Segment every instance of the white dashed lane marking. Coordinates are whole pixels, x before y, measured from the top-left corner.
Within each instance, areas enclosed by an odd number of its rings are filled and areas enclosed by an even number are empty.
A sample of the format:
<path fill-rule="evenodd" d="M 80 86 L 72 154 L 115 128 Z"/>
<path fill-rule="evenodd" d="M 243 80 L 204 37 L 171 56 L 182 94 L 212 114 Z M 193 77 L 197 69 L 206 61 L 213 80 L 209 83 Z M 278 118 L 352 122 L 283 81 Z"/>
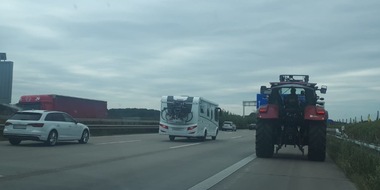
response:
<path fill-rule="evenodd" d="M 119 141 L 107 142 L 94 144 L 96 145 L 100 145 L 115 144 L 129 143 L 138 142 L 142 140 L 131 140 L 127 141 Z"/>
<path fill-rule="evenodd" d="M 193 144 L 189 144 L 177 146 L 170 147 L 171 149 L 180 148 L 191 146 L 197 145 L 202 143 L 191 143 Z"/>
<path fill-rule="evenodd" d="M 211 177 L 192 187 L 188 190 L 210 189 L 208 188 L 210 188 L 224 179 L 233 173 L 247 164 L 256 158 L 257 157 L 253 154 L 236 163 Z"/>

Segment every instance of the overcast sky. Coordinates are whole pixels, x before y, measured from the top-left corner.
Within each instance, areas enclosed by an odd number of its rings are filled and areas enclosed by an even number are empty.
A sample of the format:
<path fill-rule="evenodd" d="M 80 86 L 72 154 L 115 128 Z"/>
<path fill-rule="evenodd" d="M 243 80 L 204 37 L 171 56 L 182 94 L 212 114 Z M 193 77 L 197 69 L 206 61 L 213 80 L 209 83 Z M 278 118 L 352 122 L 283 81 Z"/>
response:
<path fill-rule="evenodd" d="M 278 74 L 309 74 L 311 82 L 329 86 L 327 94 L 323 96 L 332 119 L 346 119 L 363 116 L 366 120 L 368 113 L 374 119 L 380 107 L 380 0 L 317 0 L 241 0 L 237 1 L 217 0 L 114 0 L 82 1 L 2 0 L 0 8 L 0 52 L 7 52 L 7 59 L 14 62 L 12 103 L 16 103 L 21 95 L 44 94 L 57 94 L 108 101 L 108 108 L 142 108 L 159 109 L 161 95 L 182 95 L 201 96 L 218 103 L 224 109 L 237 114 L 243 114 L 242 101 L 255 99 L 261 85 L 269 85 L 269 81 L 278 81 Z M 246 108 L 246 113 L 252 112 L 254 108 Z"/>

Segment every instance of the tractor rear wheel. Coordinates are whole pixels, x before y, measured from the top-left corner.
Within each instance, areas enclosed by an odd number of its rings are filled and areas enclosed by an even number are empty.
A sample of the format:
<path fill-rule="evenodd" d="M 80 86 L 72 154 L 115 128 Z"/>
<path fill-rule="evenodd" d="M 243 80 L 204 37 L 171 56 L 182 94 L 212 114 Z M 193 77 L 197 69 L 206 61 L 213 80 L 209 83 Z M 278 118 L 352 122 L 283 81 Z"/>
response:
<path fill-rule="evenodd" d="M 274 139 L 273 137 L 274 133 L 273 128 L 274 122 L 270 120 L 259 120 L 257 124 L 256 135 L 256 153 L 257 157 L 262 158 L 270 158 L 273 156 L 274 150 Z"/>
<path fill-rule="evenodd" d="M 314 161 L 325 161 L 326 153 L 326 123 L 322 121 L 317 122 L 313 121 L 312 121 L 309 126 L 309 132 L 308 153 L 308 159 Z"/>

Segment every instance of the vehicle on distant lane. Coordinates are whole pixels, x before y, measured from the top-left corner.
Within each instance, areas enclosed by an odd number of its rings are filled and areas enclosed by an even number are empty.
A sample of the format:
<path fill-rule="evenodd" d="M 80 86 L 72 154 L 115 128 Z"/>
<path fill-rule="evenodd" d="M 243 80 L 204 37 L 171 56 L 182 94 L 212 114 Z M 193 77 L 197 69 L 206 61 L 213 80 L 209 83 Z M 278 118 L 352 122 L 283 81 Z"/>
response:
<path fill-rule="evenodd" d="M 236 125 L 231 121 L 224 121 L 222 128 L 222 131 L 226 131 L 228 130 L 232 131 L 236 131 Z"/>
<path fill-rule="evenodd" d="M 203 142 L 207 137 L 211 137 L 212 140 L 216 140 L 218 133 L 218 129 L 220 109 L 218 106 L 218 104 L 201 97 L 183 96 L 163 96 L 161 100 L 161 111 L 160 113 L 161 117 L 159 127 L 159 134 L 164 135 L 168 135 L 170 141 L 174 141 L 176 137 L 197 138 Z"/>
<path fill-rule="evenodd" d="M 41 141 L 45 142 L 48 146 L 53 146 L 59 141 L 71 141 L 78 140 L 79 143 L 84 144 L 88 142 L 90 135 L 90 130 L 85 124 L 79 123 L 68 114 L 64 112 L 55 111 L 37 110 L 30 110 L 28 111 L 24 111 L 16 112 L 11 118 L 6 121 L 3 132 L 4 137 L 7 138 L 12 145 L 16 145 L 20 144 L 24 140 L 30 140 Z"/>
<path fill-rule="evenodd" d="M 248 129 L 251 130 L 256 130 L 257 125 L 254 123 L 250 124 L 249 123 Z"/>

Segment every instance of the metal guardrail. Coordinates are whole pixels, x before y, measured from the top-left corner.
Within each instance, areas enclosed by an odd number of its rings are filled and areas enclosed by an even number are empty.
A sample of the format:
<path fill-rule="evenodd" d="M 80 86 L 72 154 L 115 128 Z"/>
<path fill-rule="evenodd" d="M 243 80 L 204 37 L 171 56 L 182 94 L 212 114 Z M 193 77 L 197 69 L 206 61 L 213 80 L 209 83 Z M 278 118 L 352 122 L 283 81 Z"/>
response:
<path fill-rule="evenodd" d="M 351 139 L 350 139 L 347 137 L 343 137 L 335 135 L 329 135 L 332 136 L 341 140 L 345 140 L 346 141 L 351 142 L 360 146 L 365 147 L 370 149 L 375 150 L 379 152 L 380 152 L 380 146 L 374 145 L 376 144 L 371 144 L 355 140 Z"/>
<path fill-rule="evenodd" d="M 111 125 L 101 124 L 98 124 L 94 125 L 86 125 L 91 129 L 104 129 L 102 130 L 111 129 L 121 129 L 125 128 L 132 129 L 137 128 L 135 129 L 140 129 L 144 128 L 149 129 L 158 129 L 158 125 Z"/>

